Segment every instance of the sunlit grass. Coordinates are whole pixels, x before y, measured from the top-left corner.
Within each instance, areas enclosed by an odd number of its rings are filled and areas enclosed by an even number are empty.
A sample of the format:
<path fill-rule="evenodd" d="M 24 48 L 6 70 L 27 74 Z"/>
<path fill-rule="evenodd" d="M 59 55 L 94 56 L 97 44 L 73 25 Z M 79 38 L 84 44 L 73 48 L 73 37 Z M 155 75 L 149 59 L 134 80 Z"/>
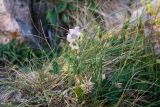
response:
<path fill-rule="evenodd" d="M 61 54 L 51 53 L 53 55 L 46 55 L 45 50 L 43 55 L 41 50 L 39 55 L 34 52 L 30 53 L 32 50 L 27 49 L 26 54 L 22 58 L 17 56 L 23 54 L 17 54 L 16 50 L 12 52 L 11 49 L 4 51 L 3 56 L 6 51 L 7 55 L 14 54 L 13 56 L 8 56 L 8 62 L 11 61 L 11 64 L 8 69 L 12 71 L 12 75 L 2 81 L 1 87 L 5 85 L 6 89 L 1 92 L 1 98 L 2 102 L 11 105 L 27 106 L 36 105 L 58 105 L 59 103 L 64 106 L 68 105 L 69 106 L 81 105 L 82 106 L 97 106 L 97 107 L 106 105 L 111 106 L 132 106 L 155 105 L 159 105 L 158 98 L 160 93 L 159 90 L 159 65 L 156 61 L 157 57 L 153 54 L 151 46 L 146 45 L 145 41 L 146 41 L 145 37 L 137 30 L 135 28 L 136 32 L 131 35 L 127 35 L 127 33 L 121 33 L 117 36 L 113 36 L 109 38 L 101 39 L 97 37 L 91 37 L 88 33 L 84 33 L 84 38 L 79 44 L 79 50 L 71 50 L 68 44 L 61 50 Z M 102 36 L 108 36 L 105 32 Z M 24 62 L 19 63 L 23 58 Z M 3 47 L 4 49 L 8 47 L 8 45 Z M 102 75 L 106 76 L 102 80 Z M 12 59 L 16 59 L 16 61 L 12 61 Z M 34 55 L 31 58 L 30 55 Z M 25 61 L 28 62 L 24 64 Z M 40 62 L 39 64 L 38 59 Z"/>

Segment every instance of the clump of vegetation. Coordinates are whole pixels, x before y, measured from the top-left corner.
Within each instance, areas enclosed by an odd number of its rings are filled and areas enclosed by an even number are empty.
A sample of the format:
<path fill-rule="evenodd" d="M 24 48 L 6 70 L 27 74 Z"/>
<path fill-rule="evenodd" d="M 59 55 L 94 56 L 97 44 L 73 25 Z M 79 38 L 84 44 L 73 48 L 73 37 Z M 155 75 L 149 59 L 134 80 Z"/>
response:
<path fill-rule="evenodd" d="M 115 35 L 105 31 L 102 26 L 94 22 L 92 28 L 93 26 L 92 33 L 80 27 L 76 27 L 72 29 L 69 29 L 66 42 L 62 42 L 58 45 L 61 47 L 60 51 L 47 49 L 41 50 L 33 50 L 27 45 L 17 48 L 14 42 L 10 44 L 1 46 L 0 55 L 3 59 L 1 61 L 10 74 L 1 79 L 0 91 L 0 101 L 2 105 L 13 106 L 50 106 L 63 107 L 67 106 L 72 107 L 103 107 L 107 106 L 111 107 L 114 106 L 118 107 L 141 106 L 145 106 L 152 107 L 160 105 L 159 99 L 160 89 L 160 67 L 159 56 L 154 55 L 153 46 L 147 43 L 147 39 L 142 32 L 143 25 L 139 19 L 134 28 L 131 29 L 128 22 L 124 23 L 123 28 L 117 35 Z"/>

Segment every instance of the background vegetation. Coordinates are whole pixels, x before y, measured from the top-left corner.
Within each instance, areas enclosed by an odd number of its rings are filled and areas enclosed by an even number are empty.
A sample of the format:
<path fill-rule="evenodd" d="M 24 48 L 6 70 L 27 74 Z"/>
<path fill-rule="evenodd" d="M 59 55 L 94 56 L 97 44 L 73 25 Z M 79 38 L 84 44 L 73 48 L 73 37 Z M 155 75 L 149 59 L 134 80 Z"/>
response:
<path fill-rule="evenodd" d="M 56 31 L 56 36 L 54 36 L 51 50 L 49 47 L 41 50 L 32 49 L 29 45 L 25 43 L 17 47 L 16 40 L 9 44 L 0 46 L 0 63 L 3 67 L 0 74 L 0 98 L 1 106 L 29 106 L 36 106 L 41 107 L 45 106 L 66 107 L 64 106 L 73 107 L 113 107 L 111 106 L 120 107 L 160 107 L 160 65 L 159 56 L 154 54 L 152 44 L 147 44 L 147 40 L 141 30 L 144 26 L 139 19 L 136 26 L 132 28 L 129 27 L 129 23 L 125 22 L 122 29 L 118 35 L 115 35 L 105 31 L 102 24 L 98 23 L 96 10 L 97 6 L 93 0 L 60 0 L 54 2 L 55 6 L 50 9 L 48 4 L 53 3 L 51 0 L 46 1 L 47 8 L 43 17 L 42 18 L 44 26 L 46 26 L 51 30 Z M 72 49 L 67 41 L 60 42 L 66 34 L 67 36 L 68 29 L 80 24 L 83 37 L 82 41 L 77 41 L 79 48 L 75 50 Z M 79 20 L 81 14 L 85 14 L 87 22 Z M 89 11 L 85 11 L 85 13 L 81 10 L 80 6 L 84 6 L 83 8 L 87 7 Z M 89 23 L 93 24 L 87 28 L 83 28 Z M 41 2 L 36 0 L 35 2 Z"/>

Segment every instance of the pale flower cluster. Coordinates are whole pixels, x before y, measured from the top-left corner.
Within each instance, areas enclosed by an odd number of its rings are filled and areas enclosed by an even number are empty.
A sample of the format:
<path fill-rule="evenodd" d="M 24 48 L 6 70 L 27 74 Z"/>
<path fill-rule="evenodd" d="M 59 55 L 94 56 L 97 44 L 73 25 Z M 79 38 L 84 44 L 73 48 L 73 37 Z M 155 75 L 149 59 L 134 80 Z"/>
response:
<path fill-rule="evenodd" d="M 91 93 L 93 89 L 94 85 L 94 83 L 89 80 L 83 81 L 84 83 L 85 84 L 81 84 L 81 88 L 85 94 Z"/>
<path fill-rule="evenodd" d="M 83 35 L 80 30 L 80 27 L 78 26 L 73 29 L 69 29 L 69 32 L 67 36 L 67 41 L 69 42 L 69 46 L 73 49 L 71 50 L 78 50 L 79 48 L 78 41 L 81 41 L 83 36 Z"/>

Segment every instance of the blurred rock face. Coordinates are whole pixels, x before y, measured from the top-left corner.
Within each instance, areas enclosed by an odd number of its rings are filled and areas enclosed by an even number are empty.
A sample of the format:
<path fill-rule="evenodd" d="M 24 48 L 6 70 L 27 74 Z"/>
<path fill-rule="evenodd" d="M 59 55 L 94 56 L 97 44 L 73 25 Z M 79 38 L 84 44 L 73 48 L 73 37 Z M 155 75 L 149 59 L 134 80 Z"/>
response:
<path fill-rule="evenodd" d="M 28 39 L 29 41 L 33 42 L 34 36 L 33 38 L 32 31 L 32 26 L 30 10 L 30 0 L 0 0 L 0 32 L 8 32 L 6 36 L 5 34 L 7 33 L 0 33 L 1 35 L 4 34 L 5 38 L 7 37 L 11 39 L 12 39 L 16 37 L 21 36 Z M 11 35 L 13 34 L 18 34 L 16 35 Z M 13 36 L 15 37 L 12 37 Z"/>
<path fill-rule="evenodd" d="M 12 16 L 8 10 L 5 5 L 5 1 L 7 0 L 0 0 L 0 31 L 4 32 L 3 31 L 13 32 L 17 30 L 21 30 L 20 29 L 17 22 L 16 21 Z"/>
<path fill-rule="evenodd" d="M 30 4 L 30 0 L 0 0 L 0 20 L 1 18 L 0 22 L 1 22 L 0 26 L 0 30 L 5 31 L 12 31 L 10 32 L 18 30 L 19 32 L 22 28 L 18 25 L 20 24 L 16 21 L 19 20 L 24 23 L 31 25 L 31 21 L 30 6 L 29 8 Z"/>
<path fill-rule="evenodd" d="M 101 0 L 103 1 L 99 3 L 100 5 L 100 11 L 99 11 L 104 20 L 106 30 L 108 31 L 113 30 L 116 35 L 121 29 L 125 21 L 129 19 L 131 16 L 132 18 L 134 14 L 135 16 L 135 17 L 134 21 L 137 17 L 137 13 L 136 11 L 140 9 L 141 7 L 142 9 L 142 6 L 140 2 L 140 0 Z"/>
<path fill-rule="evenodd" d="M 106 30 L 109 30 L 115 28 L 117 29 L 118 28 L 116 27 L 121 28 L 125 20 L 129 17 L 130 13 L 129 14 L 130 10 L 129 7 L 131 3 L 131 0 L 101 0 L 104 1 L 100 3 L 100 8 L 101 6 L 100 12 L 104 19 Z"/>

